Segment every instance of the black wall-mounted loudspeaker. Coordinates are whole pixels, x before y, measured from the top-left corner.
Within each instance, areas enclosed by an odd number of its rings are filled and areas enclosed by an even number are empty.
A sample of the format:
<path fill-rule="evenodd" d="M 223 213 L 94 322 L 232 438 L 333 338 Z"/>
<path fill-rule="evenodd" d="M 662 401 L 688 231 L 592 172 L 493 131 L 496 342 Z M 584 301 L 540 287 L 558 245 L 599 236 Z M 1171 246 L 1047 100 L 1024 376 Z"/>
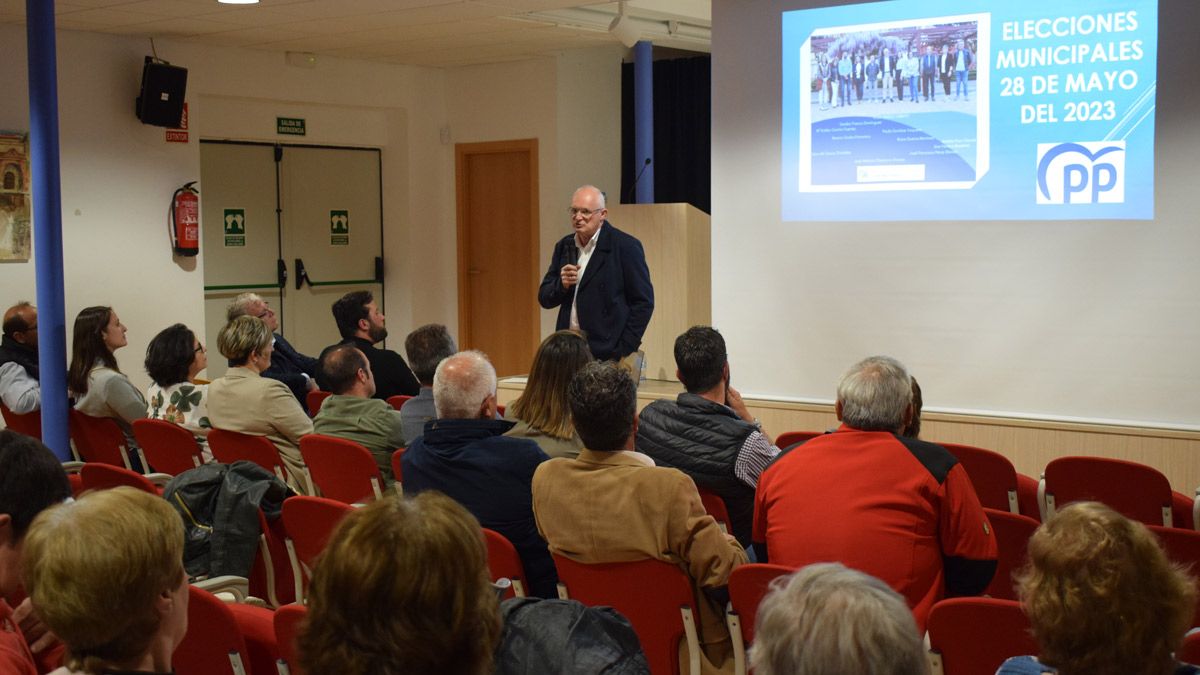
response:
<path fill-rule="evenodd" d="M 136 100 L 136 116 L 145 124 L 173 128 L 179 128 L 181 122 L 184 108 L 187 69 L 157 61 L 148 55 L 145 59 L 140 93 Z"/>

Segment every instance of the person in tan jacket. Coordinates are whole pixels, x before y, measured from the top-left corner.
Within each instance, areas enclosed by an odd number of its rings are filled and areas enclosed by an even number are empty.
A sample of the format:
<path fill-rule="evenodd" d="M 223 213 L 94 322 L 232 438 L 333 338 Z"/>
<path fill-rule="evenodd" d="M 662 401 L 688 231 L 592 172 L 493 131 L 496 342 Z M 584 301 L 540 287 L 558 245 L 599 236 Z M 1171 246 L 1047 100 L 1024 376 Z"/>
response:
<path fill-rule="evenodd" d="M 732 672 L 729 635 L 723 619 L 724 595 L 731 571 L 746 560 L 746 553 L 733 536 L 725 534 L 705 511 L 693 481 L 679 470 L 656 466 L 648 456 L 633 451 L 637 426 L 636 386 L 628 372 L 611 363 L 595 362 L 585 365 L 570 382 L 568 397 L 575 427 L 585 446 L 577 459 L 556 458 L 543 463 L 535 472 L 532 484 L 534 516 L 539 530 L 552 552 L 582 563 L 634 561 L 650 558 L 677 563 L 692 580 L 700 616 L 698 626 L 704 651 L 703 672 Z"/>
<path fill-rule="evenodd" d="M 273 350 L 271 330 L 261 320 L 251 316 L 240 316 L 219 331 L 217 342 L 220 353 L 228 359 L 231 366 L 225 375 L 209 383 L 208 409 L 210 422 L 214 428 L 267 437 L 277 448 L 288 472 L 289 485 L 298 492 L 308 494 L 304 463 L 299 450 L 299 441 L 302 436 L 313 433 L 313 424 L 287 386 L 276 380 L 261 377 L 261 373 L 269 367 Z"/>

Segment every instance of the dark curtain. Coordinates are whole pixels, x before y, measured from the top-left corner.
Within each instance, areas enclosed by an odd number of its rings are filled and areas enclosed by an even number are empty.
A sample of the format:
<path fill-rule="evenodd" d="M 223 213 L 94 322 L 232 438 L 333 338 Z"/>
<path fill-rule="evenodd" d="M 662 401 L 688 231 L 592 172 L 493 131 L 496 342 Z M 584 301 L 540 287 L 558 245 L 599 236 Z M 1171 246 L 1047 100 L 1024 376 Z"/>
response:
<path fill-rule="evenodd" d="M 710 105 L 711 57 L 705 55 L 696 57 L 655 61 L 653 69 L 653 90 L 655 203 L 687 202 L 707 213 L 711 213 L 710 154 L 711 109 Z M 634 202 L 633 186 L 645 158 L 635 157 L 634 140 L 634 64 L 623 64 L 622 79 L 622 179 L 621 203 Z"/>

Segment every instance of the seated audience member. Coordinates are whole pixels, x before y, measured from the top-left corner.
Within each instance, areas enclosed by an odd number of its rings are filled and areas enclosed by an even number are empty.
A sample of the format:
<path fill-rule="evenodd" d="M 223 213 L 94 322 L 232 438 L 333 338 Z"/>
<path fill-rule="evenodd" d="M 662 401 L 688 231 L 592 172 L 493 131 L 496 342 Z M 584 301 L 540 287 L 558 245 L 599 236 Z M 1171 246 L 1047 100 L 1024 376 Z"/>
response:
<path fill-rule="evenodd" d="M 486 550 L 479 523 L 460 505 L 441 494 L 429 492 L 410 499 L 389 496 L 354 511 L 339 524 L 315 568 L 309 588 L 308 614 L 299 639 L 300 662 L 306 672 L 348 675 L 375 675 L 385 673 L 433 673 L 456 675 L 547 673 L 648 673 L 637 638 L 626 621 L 610 609 L 588 609 L 574 601 L 511 599 L 498 606 L 497 595 L 489 579 Z"/>
<path fill-rule="evenodd" d="M 0 340 L 0 401 L 14 413 L 26 414 L 40 409 L 40 390 L 37 321 L 37 309 L 23 300 L 7 310 L 3 316 L 3 334 Z"/>
<path fill-rule="evenodd" d="M 274 351 L 271 365 L 261 376 L 277 380 L 285 384 L 303 405 L 306 401 L 307 392 L 317 390 L 317 359 L 300 353 L 278 332 L 278 319 L 266 300 L 254 293 L 244 293 L 237 296 L 226 310 L 227 321 L 232 321 L 240 316 L 246 315 L 259 318 L 267 325 L 274 338 Z"/>
<path fill-rule="evenodd" d="M 676 469 L 654 466 L 649 458 L 633 451 L 637 429 L 636 384 L 628 372 L 614 363 L 594 362 L 585 365 L 573 378 L 568 389 L 568 399 L 575 426 L 585 446 L 576 460 L 557 458 L 544 463 L 533 476 L 534 511 L 538 527 L 553 552 L 583 563 L 615 562 L 657 559 L 680 565 L 692 580 L 699 609 L 697 620 L 705 671 L 732 665 L 730 640 L 724 619 L 724 588 L 733 569 L 746 561 L 746 553 L 732 536 L 724 534 L 713 518 L 706 513 L 692 479 Z"/>
<path fill-rule="evenodd" d="M 208 448 L 206 437 L 211 428 L 207 410 L 208 385 L 195 383 L 196 375 L 207 367 L 206 351 L 192 331 L 182 324 L 175 324 L 162 331 L 151 340 L 146 351 L 145 368 L 153 382 L 147 390 L 147 414 L 149 418 L 169 421 L 192 432 L 201 447 L 206 461 L 211 461 L 211 453 Z"/>
<path fill-rule="evenodd" d="M 1080 502 L 1069 505 L 1039 527 L 1028 543 L 1029 566 L 1017 575 L 1017 592 L 1041 651 L 1039 656 L 1014 657 L 1001 666 L 997 675 L 1016 675 L 1116 673 L 1135 675 L 1180 675 L 1200 673 L 1200 667 L 1179 664 L 1173 657 L 1192 621 L 1196 597 L 1195 582 L 1179 567 L 1169 562 L 1156 538 L 1144 525 L 1130 520 L 1098 502 Z"/>
<path fill-rule="evenodd" d="M 882 579 L 907 599 L 922 633 L 931 605 L 946 595 L 975 595 L 985 590 L 995 571 L 997 554 L 995 538 L 967 474 L 955 458 L 941 446 L 897 435 L 912 418 L 912 384 L 905 367 L 888 356 L 869 357 L 849 369 L 838 386 L 835 411 L 842 424 L 836 431 L 812 439 L 782 454 L 762 473 L 756 494 L 753 539 L 758 561 L 798 567 L 817 562 L 837 561 Z"/>
<path fill-rule="evenodd" d="M 289 486 L 301 493 L 307 490 L 303 477 L 305 468 L 299 449 L 299 438 L 313 432 L 313 424 L 289 389 L 279 381 L 261 377 L 261 373 L 269 367 L 273 353 L 273 337 L 267 325 L 255 317 L 242 316 L 225 325 L 218 334 L 218 350 L 228 359 L 230 367 L 223 376 L 210 383 L 208 401 L 209 419 L 214 428 L 267 437 L 274 443 L 287 469 Z"/>
<path fill-rule="evenodd" d="M 88 493 L 77 501 L 53 507 L 39 516 L 29 530 L 24 551 L 24 568 L 31 599 L 47 625 L 67 646 L 66 665 L 50 675 L 106 675 L 120 673 L 172 673 L 172 654 L 187 632 L 188 583 L 182 560 L 184 539 L 182 520 L 165 500 L 129 486 Z"/>
<path fill-rule="evenodd" d="M 455 342 L 444 325 L 438 324 L 427 324 L 416 329 L 407 336 L 405 342 L 405 350 L 414 375 L 420 384 L 420 389 L 416 397 L 405 402 L 400 411 L 404 430 L 404 445 L 408 446 L 418 437 L 423 434 L 425 424 L 436 417 L 433 392 L 433 380 L 436 369 L 440 362 L 458 352 Z"/>
<path fill-rule="evenodd" d="M 314 432 L 342 438 L 361 444 L 371 452 L 388 486 L 394 482 L 391 466 L 391 453 L 404 444 L 400 415 L 387 402 L 372 398 L 375 391 L 375 384 L 370 365 L 360 350 L 350 345 L 339 345 L 325 351 L 322 356 L 320 368 L 332 391 L 313 420 Z"/>
<path fill-rule="evenodd" d="M 53 643 L 53 636 L 45 632 L 45 627 L 33 612 L 28 597 L 14 609 L 4 601 L 15 593 L 22 584 L 20 559 L 27 531 L 34 518 L 43 510 L 71 497 L 71 488 L 59 460 L 40 442 L 33 438 L 8 430 L 0 430 L 0 672 L 7 674 L 30 675 L 37 673 L 33 652 L 39 652 Z"/>
<path fill-rule="evenodd" d="M 342 344 L 350 344 L 361 350 L 369 361 L 376 380 L 376 398 L 385 399 L 395 395 L 417 396 L 421 386 L 401 355 L 391 350 L 377 349 L 374 345 L 384 340 L 388 334 L 385 324 L 385 317 L 379 310 L 370 291 L 355 291 L 345 295 L 333 304 L 332 310 L 339 332 L 343 338 Z"/>
<path fill-rule="evenodd" d="M 906 437 L 915 439 L 919 437 L 921 426 L 921 416 L 923 404 L 922 392 L 917 380 L 914 376 L 911 380 L 913 413 L 911 418 L 906 424 L 900 435 Z"/>
<path fill-rule="evenodd" d="M 564 330 L 553 333 L 542 342 L 537 351 L 523 393 L 507 407 L 507 416 L 518 423 L 506 435 L 512 437 L 527 438 L 536 442 L 549 457 L 576 458 L 584 445 L 573 427 L 567 400 L 567 389 L 573 376 L 585 365 L 593 360 L 586 339 L 576 332 Z"/>
<path fill-rule="evenodd" d="M 512 422 L 495 419 L 496 374 L 486 356 L 479 351 L 464 351 L 443 360 L 437 367 L 433 384 L 437 418 L 426 425 L 426 432 L 413 442 L 402 457 L 403 487 L 407 495 L 433 489 L 445 493 L 467 508 L 487 528 L 496 530 L 512 542 L 520 555 L 533 596 L 556 597 L 556 573 L 545 543 L 539 535 L 534 521 L 531 498 L 531 481 L 537 466 L 549 458 L 532 441 L 502 436 L 513 426 Z"/>
<path fill-rule="evenodd" d="M 881 580 L 836 563 L 821 563 L 808 566 L 793 574 L 778 578 L 760 604 L 755 625 L 755 639 L 750 651 L 750 665 L 756 675 L 785 675 L 804 674 L 841 675 L 928 675 L 929 664 L 922 638 L 904 599 Z"/>
<path fill-rule="evenodd" d="M 76 399 L 75 408 L 82 413 L 95 417 L 106 417 L 114 419 L 124 432 L 130 459 L 136 470 L 140 470 L 131 424 L 133 420 L 145 418 L 147 414 L 147 404 L 141 393 L 119 369 L 114 354 L 115 350 L 127 345 L 126 328 L 111 307 L 87 307 L 79 313 L 74 322 L 72 354 L 67 381 L 68 387 Z"/>
<path fill-rule="evenodd" d="M 674 343 L 676 375 L 687 390 L 674 400 L 662 399 L 652 402 L 641 411 L 636 442 L 637 449 L 653 458 L 658 465 L 679 469 L 691 477 L 698 487 L 712 491 L 723 499 L 728 511 L 734 536 L 745 548 L 750 546 L 755 490 L 761 471 L 780 453 L 745 405 L 739 393 L 729 385 L 730 371 L 725 342 L 719 332 L 709 326 L 695 326 L 680 335 Z"/>

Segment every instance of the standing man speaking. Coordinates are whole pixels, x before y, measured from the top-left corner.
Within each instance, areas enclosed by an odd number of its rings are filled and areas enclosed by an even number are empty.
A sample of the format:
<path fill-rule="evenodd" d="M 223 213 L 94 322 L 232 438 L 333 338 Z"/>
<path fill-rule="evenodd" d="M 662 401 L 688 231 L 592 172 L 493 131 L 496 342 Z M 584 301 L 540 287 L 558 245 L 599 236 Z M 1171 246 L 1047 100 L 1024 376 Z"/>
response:
<path fill-rule="evenodd" d="M 559 308 L 556 329 L 581 330 L 585 335 L 596 359 L 622 361 L 638 376 L 641 370 L 629 357 L 638 351 L 654 307 L 653 291 L 642 245 L 636 238 L 619 230 L 605 220 L 607 213 L 604 195 L 597 187 L 582 186 L 574 192 L 568 211 L 574 231 L 556 244 L 549 268 L 539 288 L 538 299 L 544 309 Z"/>

